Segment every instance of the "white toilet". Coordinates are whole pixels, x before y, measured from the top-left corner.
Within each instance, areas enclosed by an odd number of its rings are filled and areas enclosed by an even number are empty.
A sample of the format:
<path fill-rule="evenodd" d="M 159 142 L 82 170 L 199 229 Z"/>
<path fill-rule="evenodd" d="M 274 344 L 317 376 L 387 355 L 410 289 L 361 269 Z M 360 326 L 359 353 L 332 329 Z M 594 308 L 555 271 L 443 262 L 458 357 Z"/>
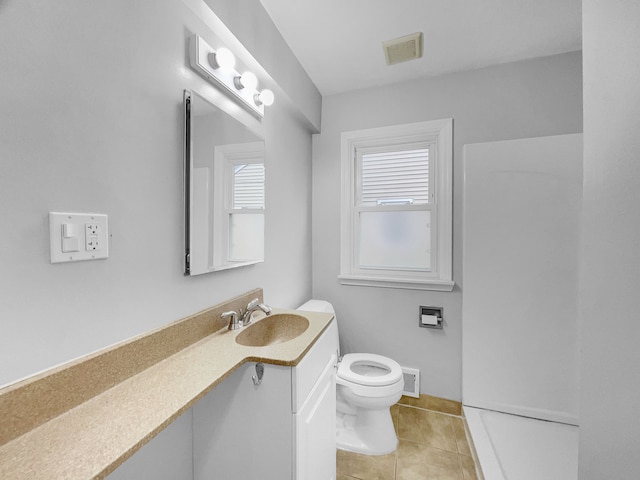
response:
<path fill-rule="evenodd" d="M 345 354 L 340 360 L 336 375 L 337 405 L 337 421 L 336 442 L 338 449 L 370 455 L 382 455 L 395 451 L 398 442 L 389 408 L 401 398 L 404 387 L 403 374 L 400 365 L 392 359 L 380 355 L 364 353 Z M 320 300 L 311 300 L 297 308 L 298 310 L 335 313 L 332 305 L 328 302 Z M 339 339 L 336 335 L 336 348 L 339 353 Z"/>

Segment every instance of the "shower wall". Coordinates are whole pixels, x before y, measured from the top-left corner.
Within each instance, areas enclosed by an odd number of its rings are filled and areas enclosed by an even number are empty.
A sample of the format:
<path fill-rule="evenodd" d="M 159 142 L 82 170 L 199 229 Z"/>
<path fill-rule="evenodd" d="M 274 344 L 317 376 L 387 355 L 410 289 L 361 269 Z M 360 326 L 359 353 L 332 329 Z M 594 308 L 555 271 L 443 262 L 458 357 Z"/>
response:
<path fill-rule="evenodd" d="M 578 273 L 580 218 L 582 205 L 582 134 L 575 134 L 464 145 L 464 217 L 463 276 L 465 280 L 463 300 L 463 403 L 467 405 L 537 418 L 573 424 L 578 422 Z"/>

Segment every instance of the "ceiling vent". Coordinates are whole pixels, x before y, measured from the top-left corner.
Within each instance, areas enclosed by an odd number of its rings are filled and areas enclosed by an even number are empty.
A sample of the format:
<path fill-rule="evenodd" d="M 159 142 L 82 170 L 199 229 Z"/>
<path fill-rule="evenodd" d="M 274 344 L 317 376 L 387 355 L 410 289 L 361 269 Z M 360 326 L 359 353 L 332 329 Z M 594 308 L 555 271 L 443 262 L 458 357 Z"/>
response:
<path fill-rule="evenodd" d="M 422 57 L 422 33 L 420 32 L 415 33 L 391 40 L 383 42 L 383 47 L 387 64 L 387 65 L 391 65 L 410 60 L 416 59 Z"/>

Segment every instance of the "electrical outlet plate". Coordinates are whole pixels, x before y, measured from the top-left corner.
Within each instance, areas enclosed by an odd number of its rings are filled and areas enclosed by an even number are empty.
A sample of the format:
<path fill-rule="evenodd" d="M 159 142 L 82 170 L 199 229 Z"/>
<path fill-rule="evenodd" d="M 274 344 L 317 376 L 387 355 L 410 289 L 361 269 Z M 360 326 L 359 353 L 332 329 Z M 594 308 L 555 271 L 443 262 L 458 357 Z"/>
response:
<path fill-rule="evenodd" d="M 49 212 L 50 236 L 50 257 L 51 263 L 73 262 L 77 261 L 92 260 L 108 258 L 109 254 L 108 235 L 108 216 L 103 214 L 67 213 Z"/>

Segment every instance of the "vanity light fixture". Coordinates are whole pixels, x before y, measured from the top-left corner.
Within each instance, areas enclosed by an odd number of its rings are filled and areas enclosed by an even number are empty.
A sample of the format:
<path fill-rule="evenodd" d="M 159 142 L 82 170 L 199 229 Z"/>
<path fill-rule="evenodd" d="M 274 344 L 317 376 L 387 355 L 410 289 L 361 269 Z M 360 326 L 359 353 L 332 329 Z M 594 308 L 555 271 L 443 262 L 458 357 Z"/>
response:
<path fill-rule="evenodd" d="M 231 51 L 224 47 L 222 47 L 209 54 L 209 62 L 211 66 L 215 69 L 232 70 L 235 66 L 235 57 Z"/>
<path fill-rule="evenodd" d="M 260 92 L 254 95 L 254 102 L 258 105 L 270 106 L 274 103 L 275 97 L 272 91 L 268 89 L 265 89 Z"/>
<path fill-rule="evenodd" d="M 239 90 L 246 88 L 249 90 L 254 90 L 257 88 L 258 82 L 256 75 L 249 71 L 245 71 L 242 75 L 235 77 L 234 81 L 235 87 Z"/>
<path fill-rule="evenodd" d="M 192 68 L 233 98 L 240 101 L 239 103 L 260 117 L 264 117 L 264 107 L 272 105 L 274 101 L 274 93 L 268 89 L 258 90 L 258 78 L 253 72 L 246 70 L 241 73 L 235 70 L 236 60 L 234 54 L 228 48 L 221 46 L 215 49 L 196 34 L 191 37 L 189 45 L 189 55 Z"/>

